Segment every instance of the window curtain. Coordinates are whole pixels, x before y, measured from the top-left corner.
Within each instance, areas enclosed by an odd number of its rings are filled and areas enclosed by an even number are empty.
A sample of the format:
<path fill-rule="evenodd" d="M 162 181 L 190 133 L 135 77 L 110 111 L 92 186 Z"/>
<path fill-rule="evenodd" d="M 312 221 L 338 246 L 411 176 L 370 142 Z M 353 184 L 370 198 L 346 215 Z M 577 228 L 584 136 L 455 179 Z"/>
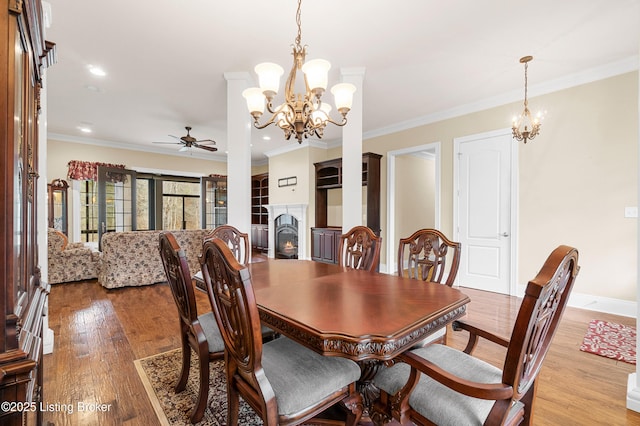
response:
<path fill-rule="evenodd" d="M 72 160 L 68 164 L 68 179 L 79 180 L 88 180 L 97 181 L 97 170 L 98 166 L 101 166 L 113 168 L 125 169 L 126 165 L 111 164 L 107 163 Z M 115 173 L 110 173 L 108 176 L 108 181 L 114 183 L 124 182 L 125 174 Z"/>

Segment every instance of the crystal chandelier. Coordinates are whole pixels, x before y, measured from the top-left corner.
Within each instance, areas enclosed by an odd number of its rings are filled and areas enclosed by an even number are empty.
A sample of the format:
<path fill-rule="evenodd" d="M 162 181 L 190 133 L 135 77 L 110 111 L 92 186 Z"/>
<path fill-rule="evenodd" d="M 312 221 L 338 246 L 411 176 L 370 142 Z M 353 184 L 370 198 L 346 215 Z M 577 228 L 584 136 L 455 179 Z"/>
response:
<path fill-rule="evenodd" d="M 531 56 L 525 56 L 520 59 L 520 63 L 523 63 L 525 68 L 525 81 L 524 104 L 524 111 L 518 116 L 513 118 L 512 129 L 513 136 L 517 141 L 522 141 L 526 144 L 528 140 L 532 140 L 538 135 L 541 125 L 542 113 L 539 113 L 533 118 L 528 108 L 527 91 L 527 75 L 528 63 L 534 58 Z"/>
<path fill-rule="evenodd" d="M 299 0 L 296 15 L 296 22 L 298 30 L 293 49 L 293 65 L 285 84 L 284 102 L 274 108 L 273 100 L 278 92 L 281 77 L 284 71 L 279 65 L 272 63 L 263 63 L 256 66 L 255 71 L 258 75 L 260 88 L 249 88 L 243 91 L 243 96 L 246 100 L 248 109 L 254 119 L 254 126 L 260 130 L 274 123 L 283 130 L 288 141 L 294 133 L 299 143 L 312 135 L 322 139 L 324 128 L 328 122 L 338 126 L 344 126 L 347 122 L 346 116 L 352 105 L 353 97 L 356 87 L 348 83 L 342 83 L 334 85 L 331 90 L 335 100 L 336 107 L 342 116 L 341 121 L 335 121 L 328 115 L 332 108 L 329 104 L 322 102 L 321 98 L 327 86 L 328 74 L 331 65 L 327 60 L 316 59 L 305 62 L 306 52 L 306 46 L 301 46 L 301 23 L 300 16 L 301 0 Z M 295 93 L 295 84 L 298 69 L 302 71 L 304 78 L 305 93 Z M 264 112 L 265 106 L 272 117 L 262 125 L 258 122 Z"/>

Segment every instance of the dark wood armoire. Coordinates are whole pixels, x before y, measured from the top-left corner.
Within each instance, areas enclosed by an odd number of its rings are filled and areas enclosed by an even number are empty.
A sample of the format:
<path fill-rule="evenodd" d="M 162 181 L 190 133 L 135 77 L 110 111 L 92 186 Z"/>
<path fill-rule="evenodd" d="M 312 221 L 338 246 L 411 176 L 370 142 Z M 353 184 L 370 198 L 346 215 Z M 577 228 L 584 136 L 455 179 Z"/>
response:
<path fill-rule="evenodd" d="M 55 46 L 44 40 L 42 4 L 40 0 L 8 0 L 3 2 L 0 14 L 0 29 L 2 36 L 0 43 L 0 81 L 4 90 L 0 102 L 0 177 L 0 322 L 4 325 L 0 338 L 0 425 L 41 424 L 39 409 L 42 398 L 42 361 L 43 313 L 50 287 L 41 281 L 38 254 L 37 231 L 37 214 L 47 214 L 37 210 L 37 180 L 46 178 L 38 176 L 38 130 L 40 118 L 40 95 L 44 70 L 54 62 Z"/>

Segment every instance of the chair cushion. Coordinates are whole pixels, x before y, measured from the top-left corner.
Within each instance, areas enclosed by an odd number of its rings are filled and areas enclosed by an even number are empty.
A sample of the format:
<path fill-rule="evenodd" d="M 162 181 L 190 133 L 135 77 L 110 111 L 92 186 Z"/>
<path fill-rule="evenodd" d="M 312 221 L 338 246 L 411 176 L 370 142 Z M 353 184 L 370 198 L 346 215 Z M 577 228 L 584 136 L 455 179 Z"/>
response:
<path fill-rule="evenodd" d="M 198 316 L 200 323 L 208 342 L 209 352 L 223 352 L 225 348 L 224 341 L 222 337 L 216 321 L 213 312 L 209 312 Z"/>
<path fill-rule="evenodd" d="M 345 387 L 359 379 L 361 372 L 360 367 L 354 362 L 344 358 L 323 356 L 285 337 L 281 337 L 263 345 L 262 367 L 273 389 L 278 406 L 279 415 L 291 415 L 311 406 L 333 393 Z"/>
<path fill-rule="evenodd" d="M 489 413 L 495 401 L 491 400 L 485 400 L 469 397 L 456 392 L 432 379 L 423 373 L 418 384 L 409 398 L 409 404 L 411 408 L 434 423 L 442 426 L 449 425 L 482 425 Z M 483 383 L 502 383 L 502 371 L 496 367 L 456 349 L 438 343 L 411 351 L 452 373 L 467 380 Z M 374 384 L 379 388 L 392 395 L 399 391 L 408 380 L 410 369 L 409 364 L 399 363 L 391 367 L 381 370 L 374 379 Z"/>

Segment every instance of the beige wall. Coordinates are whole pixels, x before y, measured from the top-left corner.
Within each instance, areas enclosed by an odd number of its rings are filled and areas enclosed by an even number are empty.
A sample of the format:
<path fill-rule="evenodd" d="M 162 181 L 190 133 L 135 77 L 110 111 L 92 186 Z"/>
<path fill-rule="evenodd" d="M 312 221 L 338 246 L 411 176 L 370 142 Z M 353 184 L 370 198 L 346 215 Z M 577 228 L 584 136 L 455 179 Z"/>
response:
<path fill-rule="evenodd" d="M 435 160 L 411 155 L 396 156 L 396 183 L 395 187 L 396 201 L 395 216 L 396 220 L 394 232 L 398 240 L 409 236 L 418 229 L 435 227 Z"/>
<path fill-rule="evenodd" d="M 579 248 L 581 269 L 574 292 L 618 299 L 635 301 L 637 276 L 636 219 L 624 218 L 624 206 L 637 206 L 638 142 L 638 73 L 633 72 L 530 99 L 530 107 L 547 109 L 547 115 L 538 137 L 526 144 L 519 143 L 519 189 L 518 284 L 523 285 L 536 274 L 549 252 L 559 244 L 568 244 Z M 386 156 L 387 151 L 440 141 L 442 157 L 441 228 L 447 235 L 453 235 L 453 139 L 508 127 L 511 117 L 522 109 L 522 103 L 515 103 L 371 139 L 365 141 L 363 151 L 372 151 Z M 386 161 L 382 161 L 382 223 L 386 224 Z"/>

